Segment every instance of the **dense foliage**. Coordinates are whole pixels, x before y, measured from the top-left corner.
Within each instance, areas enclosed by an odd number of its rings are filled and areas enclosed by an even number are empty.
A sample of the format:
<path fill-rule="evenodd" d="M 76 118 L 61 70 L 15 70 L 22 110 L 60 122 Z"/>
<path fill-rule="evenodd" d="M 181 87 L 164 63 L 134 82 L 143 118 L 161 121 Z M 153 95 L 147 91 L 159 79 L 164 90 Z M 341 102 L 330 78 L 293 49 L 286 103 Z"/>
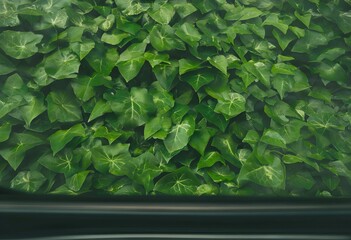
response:
<path fill-rule="evenodd" d="M 247 196 L 269 195 L 282 196 L 351 196 L 351 0 L 158 0 L 154 1 L 124 0 L 0 0 L 0 182 L 2 186 L 30 192 L 76 194 L 87 192 L 117 194 L 187 194 L 194 195 L 213 194 Z"/>

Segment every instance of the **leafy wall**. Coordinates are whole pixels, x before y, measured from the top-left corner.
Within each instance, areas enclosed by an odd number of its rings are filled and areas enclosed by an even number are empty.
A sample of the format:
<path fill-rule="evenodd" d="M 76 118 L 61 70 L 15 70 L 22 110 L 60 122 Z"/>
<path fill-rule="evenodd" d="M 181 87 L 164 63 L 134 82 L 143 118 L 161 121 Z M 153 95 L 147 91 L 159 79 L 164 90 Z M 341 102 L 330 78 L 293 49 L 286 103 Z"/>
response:
<path fill-rule="evenodd" d="M 2 186 L 30 192 L 72 194 L 90 192 L 116 194 L 185 194 L 196 195 L 211 194 L 247 196 L 267 195 L 284 196 L 351 196 L 351 78 L 351 0 L 168 0 L 147 1 L 135 0 L 0 0 L 0 182 Z"/>

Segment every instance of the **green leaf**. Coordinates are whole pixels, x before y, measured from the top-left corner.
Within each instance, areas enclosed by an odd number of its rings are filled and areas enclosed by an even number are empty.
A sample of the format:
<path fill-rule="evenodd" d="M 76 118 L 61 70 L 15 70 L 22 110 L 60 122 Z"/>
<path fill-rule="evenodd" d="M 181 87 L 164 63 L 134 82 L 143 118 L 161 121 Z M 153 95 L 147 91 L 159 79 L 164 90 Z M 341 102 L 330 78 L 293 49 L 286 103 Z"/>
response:
<path fill-rule="evenodd" d="M 6 57 L 1 54 L 0 55 L 0 75 L 6 75 L 12 73 L 16 69 L 13 63 Z"/>
<path fill-rule="evenodd" d="M 119 138 L 122 134 L 123 133 L 113 131 L 109 131 L 109 129 L 108 128 L 104 126 L 101 126 L 97 129 L 96 129 L 94 134 L 93 137 L 98 138 L 103 138 L 107 139 L 110 145 Z"/>
<path fill-rule="evenodd" d="M 60 153 L 55 156 L 52 155 L 52 153 L 47 153 L 41 156 L 38 160 L 39 163 L 46 168 L 56 173 L 62 173 L 66 175 L 67 176 L 72 176 L 73 174 L 78 172 L 78 163 L 81 160 L 70 151 L 65 151 L 61 153 Z"/>
<path fill-rule="evenodd" d="M 184 23 L 178 27 L 175 33 L 179 38 L 188 44 L 192 47 L 196 47 L 198 43 L 201 39 L 202 37 L 200 33 L 194 25 L 190 23 L 186 22 Z"/>
<path fill-rule="evenodd" d="M 236 160 L 236 155 L 238 144 L 233 140 L 232 135 L 226 134 L 220 134 L 216 136 L 213 139 L 211 146 L 215 147 L 218 151 L 219 150 L 223 158 L 227 161 L 235 165 L 239 164 L 238 163 Z"/>
<path fill-rule="evenodd" d="M 137 76 L 139 72 L 144 64 L 145 61 L 144 54 L 147 44 L 146 42 L 142 42 L 144 43 L 133 44 L 122 53 L 117 63 L 117 66 L 122 75 L 127 82 L 128 82 Z"/>
<path fill-rule="evenodd" d="M 153 71 L 155 75 L 157 80 L 162 87 L 167 90 L 170 90 L 172 87 L 175 79 L 178 73 L 178 67 L 176 64 L 172 63 L 173 64 L 161 64 L 154 67 L 156 68 L 153 68 Z"/>
<path fill-rule="evenodd" d="M 219 99 L 217 104 L 215 108 L 215 112 L 220 113 L 222 113 L 227 120 L 236 116 L 245 111 L 245 108 L 246 100 L 241 94 L 235 93 L 225 93 L 222 99 Z"/>
<path fill-rule="evenodd" d="M 175 36 L 174 29 L 168 25 L 155 25 L 152 29 L 150 33 L 150 41 L 152 46 L 158 51 L 167 51 L 175 49 L 184 50 L 185 50 L 185 46 L 184 43 Z"/>
<path fill-rule="evenodd" d="M 227 58 L 223 55 L 219 55 L 208 59 L 211 65 L 212 65 L 219 70 L 224 74 L 227 75 L 227 71 L 228 65 Z"/>
<path fill-rule="evenodd" d="M 73 191 L 78 192 L 82 187 L 88 175 L 91 171 L 89 170 L 85 171 L 83 171 L 75 174 L 72 176 L 68 178 L 67 177 L 66 183 L 67 187 Z"/>
<path fill-rule="evenodd" d="M 277 132 L 273 130 L 269 129 L 267 129 L 263 134 L 261 140 L 263 142 L 269 145 L 270 145 L 282 148 L 286 148 L 286 142 L 284 138 Z"/>
<path fill-rule="evenodd" d="M 115 67 L 118 60 L 119 56 L 115 48 L 108 48 L 104 47 L 101 45 L 95 45 L 95 48 L 88 54 L 86 58 L 89 64 L 97 73 L 101 73 L 104 76 L 109 76 L 113 69 Z"/>
<path fill-rule="evenodd" d="M 12 125 L 8 122 L 6 122 L 0 125 L 0 143 L 3 142 L 4 142 L 9 139 L 11 133 L 12 127 Z"/>
<path fill-rule="evenodd" d="M 304 171 L 302 172 L 298 172 L 292 175 L 288 176 L 287 181 L 288 185 L 294 188 L 295 189 L 299 189 L 310 190 L 316 183 L 315 179 L 313 177 L 310 172 Z"/>
<path fill-rule="evenodd" d="M 71 82 L 71 85 L 75 94 L 80 101 L 86 102 L 92 98 L 93 98 L 95 94 L 95 90 L 94 87 L 100 86 L 108 83 L 112 81 L 110 76 L 104 76 L 100 74 L 97 74 L 91 77 L 86 76 L 82 76 L 77 78 Z"/>
<path fill-rule="evenodd" d="M 113 95 L 109 95 L 105 94 L 105 98 L 110 105 L 113 112 L 119 114 L 118 120 L 123 124 L 133 126 L 140 126 L 144 124 L 148 121 L 149 117 L 154 111 L 154 107 L 152 98 L 147 89 L 143 88 L 132 88 L 130 93 L 126 90 L 119 90 Z"/>
<path fill-rule="evenodd" d="M 20 165 L 24 159 L 27 151 L 36 147 L 43 144 L 44 143 L 43 139 L 37 136 L 27 133 L 17 133 L 13 134 L 9 141 L 9 143 L 5 145 L 0 148 L 0 154 L 9 164 L 14 170 L 18 170 L 17 169 Z"/>
<path fill-rule="evenodd" d="M 66 130 L 61 130 L 57 131 L 48 138 L 49 141 L 54 155 L 60 151 L 70 142 L 76 137 L 81 137 L 85 136 L 85 130 L 81 123 L 76 125 Z"/>
<path fill-rule="evenodd" d="M 179 62 L 179 74 L 182 75 L 188 72 L 199 69 L 201 64 L 201 62 L 197 60 L 187 59 L 180 59 Z"/>
<path fill-rule="evenodd" d="M 13 3 L 8 1 L 2 1 L 2 3 L 0 5 L 1 18 L 0 19 L 0 27 L 12 27 L 16 26 L 20 24 L 20 21 L 18 17 L 18 13 L 16 4 Z"/>
<path fill-rule="evenodd" d="M 1 90 L 2 92 L 8 96 L 23 95 L 28 91 L 25 85 L 24 84 L 23 80 L 18 74 L 14 74 L 9 77 L 6 80 Z"/>
<path fill-rule="evenodd" d="M 213 71 L 209 70 L 205 69 L 207 70 L 203 70 L 196 73 L 194 72 L 189 73 L 182 76 L 182 80 L 186 81 L 187 82 L 193 87 L 196 92 L 198 92 L 201 87 L 206 85 L 212 82 L 215 78 L 215 74 Z"/>
<path fill-rule="evenodd" d="M 291 51 L 293 52 L 302 53 L 308 52 L 313 49 L 318 47 L 327 45 L 329 41 L 327 37 L 324 35 L 320 33 L 312 31 L 306 31 L 306 33 L 304 37 L 298 40 L 294 46 Z"/>
<path fill-rule="evenodd" d="M 213 181 L 217 183 L 222 182 L 230 182 L 234 180 L 235 176 L 234 172 L 230 170 L 231 169 L 227 166 L 219 165 L 215 165 L 207 171 L 208 174 Z"/>
<path fill-rule="evenodd" d="M 99 117 L 103 116 L 104 114 L 112 112 L 111 106 L 105 101 L 103 100 L 99 100 L 95 105 L 90 115 L 88 122 L 90 122 L 94 120 Z"/>
<path fill-rule="evenodd" d="M 331 64 L 322 62 L 318 68 L 320 77 L 327 81 L 346 82 L 348 79 L 348 75 L 347 73 L 341 65 L 337 63 L 336 64 L 330 63 Z"/>
<path fill-rule="evenodd" d="M 156 2 L 154 3 L 153 3 L 152 7 L 148 12 L 151 18 L 155 20 L 157 22 L 161 24 L 168 24 L 171 20 L 173 17 L 175 13 L 175 11 L 172 4 L 166 3 L 164 3 L 160 4 Z"/>
<path fill-rule="evenodd" d="M 202 104 L 197 105 L 195 108 L 204 118 L 216 126 L 223 132 L 224 132 L 228 125 L 228 123 L 223 116 L 214 112 L 214 107 L 213 109 L 210 105 L 202 103 Z"/>
<path fill-rule="evenodd" d="M 312 15 L 311 13 L 299 14 L 299 12 L 295 11 L 294 14 L 308 29 L 309 26 L 311 21 Z"/>
<path fill-rule="evenodd" d="M 206 128 L 205 128 L 195 131 L 189 143 L 190 146 L 196 150 L 202 155 L 204 155 L 205 150 L 207 147 L 207 145 L 211 137 L 210 133 L 209 132 Z"/>
<path fill-rule="evenodd" d="M 252 159 L 244 164 L 240 171 L 238 178 L 238 181 L 240 185 L 244 184 L 246 181 L 250 181 L 262 186 L 272 188 L 285 189 L 285 170 L 284 166 L 279 159 L 275 157 L 270 165 L 261 165 L 263 166 L 258 165 L 253 162 L 249 162 L 254 159 Z"/>
<path fill-rule="evenodd" d="M 37 95 L 39 96 L 26 96 L 25 98 L 25 102 L 26 100 L 27 104 L 21 107 L 20 106 L 20 110 L 22 117 L 24 120 L 27 126 L 30 126 L 31 122 L 35 119 L 40 115 L 46 111 L 46 107 L 44 104 L 44 97 L 41 95 Z"/>
<path fill-rule="evenodd" d="M 82 117 L 81 110 L 78 103 L 72 94 L 71 94 L 67 91 L 54 91 L 49 93 L 46 100 L 48 105 L 47 107 L 48 109 L 48 115 L 51 122 L 74 122 L 82 120 Z"/>
<path fill-rule="evenodd" d="M 191 117 L 187 117 L 180 123 L 179 123 L 172 128 L 164 142 L 166 148 L 169 153 L 172 153 L 181 149 L 185 147 L 189 142 L 190 138 L 193 134 L 195 129 L 195 123 L 193 118 Z"/>
<path fill-rule="evenodd" d="M 77 56 L 68 49 L 63 49 L 58 51 L 47 57 L 44 61 L 44 65 L 46 73 L 51 77 L 59 80 L 69 78 L 74 78 L 76 77 L 79 70 L 80 64 L 80 62 Z"/>
<path fill-rule="evenodd" d="M 154 183 L 153 180 L 162 173 L 162 169 L 160 169 L 159 164 L 159 163 L 155 157 L 155 156 L 148 152 L 147 152 L 130 161 L 130 178 L 134 180 L 138 183 L 144 186 L 144 187 L 147 193 L 148 192 L 152 191 L 154 187 Z"/>
<path fill-rule="evenodd" d="M 9 30 L 7 30 L 0 33 L 0 40 L 2 43 L 0 46 L 1 49 L 9 56 L 16 59 L 23 59 L 28 58 L 32 56 L 38 52 L 38 48 L 37 45 L 43 40 L 43 35 L 37 34 L 32 33 L 34 32 L 20 32 Z"/>
<path fill-rule="evenodd" d="M 207 168 L 211 167 L 218 162 L 220 162 L 224 164 L 224 161 L 221 156 L 218 152 L 210 152 L 201 157 L 199 161 L 197 166 L 199 170 L 200 169 L 203 168 Z"/>
<path fill-rule="evenodd" d="M 47 180 L 44 175 L 37 171 L 21 171 L 12 179 L 11 184 L 11 188 L 17 190 L 32 193 L 37 192 L 40 188 L 45 182 Z"/>
<path fill-rule="evenodd" d="M 225 18 L 227 20 L 240 20 L 242 21 L 247 20 L 261 16 L 264 13 L 258 9 L 254 7 L 238 7 L 233 9 L 227 9 L 230 10 L 226 13 Z"/>
<path fill-rule="evenodd" d="M 190 169 L 186 167 L 183 167 L 179 169 L 162 177 L 155 185 L 154 190 L 161 193 L 165 194 L 174 195 L 193 195 L 197 189 L 197 188 L 200 184 L 200 181 L 198 179 Z"/>
<path fill-rule="evenodd" d="M 131 161 L 131 157 L 129 151 L 129 144 L 122 144 L 118 143 L 118 144 L 107 146 L 103 146 L 97 147 L 92 150 L 92 158 L 95 169 L 100 172 L 105 174 L 108 173 L 118 176 L 122 176 L 127 174 L 126 170 L 127 164 Z"/>

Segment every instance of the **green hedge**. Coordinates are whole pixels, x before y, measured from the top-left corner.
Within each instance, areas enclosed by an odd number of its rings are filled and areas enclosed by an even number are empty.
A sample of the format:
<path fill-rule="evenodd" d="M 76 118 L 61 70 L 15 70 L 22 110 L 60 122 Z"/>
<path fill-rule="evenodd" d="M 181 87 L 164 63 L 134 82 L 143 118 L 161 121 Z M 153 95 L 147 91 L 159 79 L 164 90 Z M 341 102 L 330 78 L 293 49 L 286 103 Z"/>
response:
<path fill-rule="evenodd" d="M 275 196 L 351 196 L 351 0 L 158 0 L 154 1 L 128 0 L 2 0 L 0 6 L 0 184 L 5 187 L 30 192 L 68 194 L 91 192 L 95 194 L 147 194 Z"/>

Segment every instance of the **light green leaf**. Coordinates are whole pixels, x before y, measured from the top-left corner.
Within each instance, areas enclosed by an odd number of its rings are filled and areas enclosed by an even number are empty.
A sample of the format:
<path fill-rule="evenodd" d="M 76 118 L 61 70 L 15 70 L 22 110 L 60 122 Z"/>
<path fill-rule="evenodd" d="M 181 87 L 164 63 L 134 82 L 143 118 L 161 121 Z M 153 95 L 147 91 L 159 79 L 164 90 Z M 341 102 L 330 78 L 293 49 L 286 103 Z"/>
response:
<path fill-rule="evenodd" d="M 245 111 L 245 108 L 246 100 L 241 94 L 235 93 L 225 93 L 222 99 L 219 99 L 214 111 L 218 113 L 222 113 L 227 120 L 236 116 Z"/>
<path fill-rule="evenodd" d="M 89 173 L 91 173 L 91 171 L 89 170 L 85 171 L 83 171 L 75 174 L 72 176 L 68 178 L 67 177 L 66 183 L 67 187 L 73 191 L 78 192 L 82 187 Z"/>
<path fill-rule="evenodd" d="M 0 150 L 0 154 L 9 164 L 14 170 L 18 170 L 17 169 L 20 165 L 24 159 L 27 151 L 44 143 L 43 139 L 35 135 L 32 135 L 28 133 L 14 133 L 10 139 L 8 144 L 1 147 Z"/>
<path fill-rule="evenodd" d="M 157 22 L 161 24 L 168 24 L 171 20 L 173 17 L 175 13 L 175 11 L 172 4 L 166 3 L 158 4 L 160 3 L 155 2 L 154 4 L 153 2 L 152 8 L 148 10 L 148 12 L 151 18 L 155 20 Z"/>
<path fill-rule="evenodd" d="M 48 138 L 49 141 L 54 155 L 60 151 L 71 141 L 76 137 L 81 137 L 85 136 L 85 130 L 81 123 L 76 125 L 66 130 L 61 130 L 57 131 Z"/>
<path fill-rule="evenodd" d="M 0 40 L 2 43 L 0 47 L 6 54 L 16 59 L 23 59 L 28 58 L 32 56 L 38 52 L 38 48 L 36 45 L 40 43 L 43 39 L 43 35 L 37 34 L 30 32 L 20 32 L 9 30 L 7 30 L 0 33 Z"/>
<path fill-rule="evenodd" d="M 203 168 L 207 168 L 211 167 L 218 162 L 220 162 L 224 164 L 224 161 L 220 154 L 217 152 L 209 152 L 200 158 L 200 159 L 197 166 L 199 169 Z"/>
<path fill-rule="evenodd" d="M 286 142 L 284 138 L 277 132 L 273 130 L 269 129 L 267 129 L 263 134 L 261 140 L 263 142 L 270 145 L 282 148 L 286 148 Z"/>
<path fill-rule="evenodd" d="M 198 179 L 190 169 L 186 167 L 183 167 L 179 169 L 162 177 L 155 185 L 154 190 L 161 193 L 165 194 L 176 195 L 193 195 L 197 189 L 197 188 L 200 184 L 200 181 Z"/>
<path fill-rule="evenodd" d="M 129 151 L 129 144 L 119 144 L 114 145 L 97 147 L 92 150 L 92 158 L 95 169 L 102 173 L 110 173 L 117 176 L 122 176 L 127 174 L 126 169 L 126 165 L 131 161 L 131 157 Z"/>
<path fill-rule="evenodd" d="M 12 179 L 11 184 L 11 188 L 17 190 L 32 193 L 37 192 L 47 179 L 46 179 L 44 175 L 37 171 L 21 171 Z"/>
<path fill-rule="evenodd" d="M 211 65 L 212 65 L 219 70 L 224 74 L 227 75 L 228 62 L 226 57 L 223 55 L 219 55 L 208 59 Z"/>
<path fill-rule="evenodd" d="M 111 106 L 105 101 L 103 100 L 99 100 L 95 105 L 92 111 L 88 120 L 89 123 L 97 118 L 102 116 L 107 113 L 112 112 Z"/>
<path fill-rule="evenodd" d="M 193 118 L 191 117 L 187 117 L 180 123 L 179 123 L 172 128 L 164 142 L 166 148 L 169 153 L 172 153 L 181 149 L 185 147 L 189 142 L 190 138 L 193 134 L 195 129 L 195 123 Z"/>
<path fill-rule="evenodd" d="M 12 126 L 9 122 L 5 122 L 0 125 L 0 143 L 4 142 L 9 139 L 11 133 L 12 127 Z"/>
<path fill-rule="evenodd" d="M 190 23 L 186 22 L 185 22 L 177 28 L 176 32 L 175 32 L 178 37 L 182 40 L 188 44 L 192 47 L 196 47 L 201 38 L 202 37 L 200 33 L 194 25 Z"/>

